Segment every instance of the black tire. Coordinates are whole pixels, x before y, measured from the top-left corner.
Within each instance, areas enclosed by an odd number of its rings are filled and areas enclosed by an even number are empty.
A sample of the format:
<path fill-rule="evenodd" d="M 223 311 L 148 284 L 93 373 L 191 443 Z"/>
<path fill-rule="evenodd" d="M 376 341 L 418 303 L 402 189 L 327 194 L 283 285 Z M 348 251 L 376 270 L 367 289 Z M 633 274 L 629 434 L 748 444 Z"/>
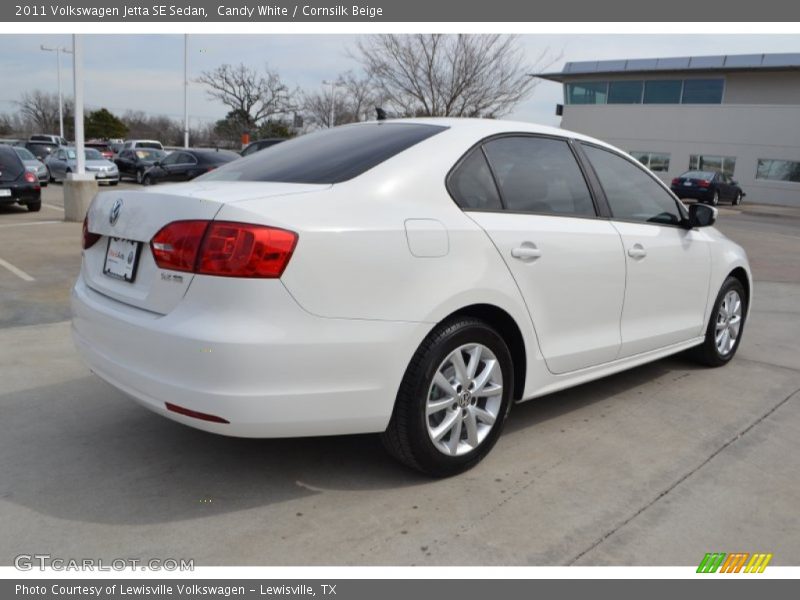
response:
<path fill-rule="evenodd" d="M 147 186 L 153 185 L 154 183 L 151 176 L 148 174 L 144 174 L 142 180 L 142 185 Z"/>
<path fill-rule="evenodd" d="M 743 336 L 748 304 L 748 299 L 742 284 L 737 278 L 729 276 L 722 285 L 715 302 L 706 332 L 704 342 L 690 351 L 690 356 L 698 362 L 710 367 L 718 367 L 727 364 L 735 355 Z M 741 317 L 737 336 L 733 345 L 726 353 L 721 352 L 716 343 L 716 329 L 720 315 L 720 309 L 727 294 L 734 290 L 739 296 L 741 303 Z"/>
<path fill-rule="evenodd" d="M 113 186 L 117 186 L 119 182 L 120 181 L 112 181 L 108 183 L 110 184 L 108 185 Z"/>
<path fill-rule="evenodd" d="M 140 168 L 136 170 L 135 179 L 137 184 L 143 184 L 143 172 Z"/>
<path fill-rule="evenodd" d="M 405 465 L 435 477 L 445 477 L 457 474 L 473 467 L 490 451 L 499 437 L 511 405 L 513 386 L 513 362 L 506 343 L 489 325 L 477 319 L 464 317 L 445 322 L 436 327 L 424 340 L 410 361 L 399 389 L 392 417 L 387 429 L 382 435 L 383 444 L 389 453 Z M 448 455 L 437 448 L 428 432 L 429 419 L 450 410 L 467 413 L 466 403 L 480 401 L 465 399 L 465 404 L 454 398 L 451 406 L 428 417 L 426 408 L 434 377 L 451 354 L 458 348 L 468 344 L 480 344 L 490 351 L 496 359 L 502 374 L 502 390 L 494 421 L 474 448 L 458 455 Z M 468 435 L 459 432 L 459 440 Z M 453 430 L 449 430 L 448 437 L 453 436 Z M 458 427 L 460 432 L 467 424 Z M 478 425 L 485 428 L 485 422 Z"/>
<path fill-rule="evenodd" d="M 731 203 L 735 206 L 739 206 L 741 204 L 743 195 L 741 191 L 739 191 L 734 198 L 733 202 Z"/>
<path fill-rule="evenodd" d="M 42 206 L 41 200 L 33 202 L 28 202 L 26 205 L 28 211 L 31 212 L 39 212 L 41 209 L 41 204 Z"/>
<path fill-rule="evenodd" d="M 711 200 L 710 203 L 712 206 L 716 206 L 720 203 L 719 202 L 720 195 L 718 190 L 714 190 L 714 192 Z"/>
<path fill-rule="evenodd" d="M 48 179 L 49 183 L 55 183 L 55 180 L 52 175 L 48 167 Z"/>

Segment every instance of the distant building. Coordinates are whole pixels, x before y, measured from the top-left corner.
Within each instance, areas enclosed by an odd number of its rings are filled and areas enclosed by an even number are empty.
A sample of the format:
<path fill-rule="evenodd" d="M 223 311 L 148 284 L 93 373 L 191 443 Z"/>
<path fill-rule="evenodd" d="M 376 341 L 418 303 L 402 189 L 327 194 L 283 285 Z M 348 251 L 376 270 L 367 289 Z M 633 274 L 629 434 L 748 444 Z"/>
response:
<path fill-rule="evenodd" d="M 602 139 L 629 152 L 666 181 L 691 168 L 723 171 L 739 182 L 747 194 L 745 201 L 800 206 L 800 54 L 759 54 L 753 55 L 703 56 L 672 58 L 567 62 L 561 72 L 538 74 L 540 78 L 563 83 L 564 97 L 562 127 Z"/>

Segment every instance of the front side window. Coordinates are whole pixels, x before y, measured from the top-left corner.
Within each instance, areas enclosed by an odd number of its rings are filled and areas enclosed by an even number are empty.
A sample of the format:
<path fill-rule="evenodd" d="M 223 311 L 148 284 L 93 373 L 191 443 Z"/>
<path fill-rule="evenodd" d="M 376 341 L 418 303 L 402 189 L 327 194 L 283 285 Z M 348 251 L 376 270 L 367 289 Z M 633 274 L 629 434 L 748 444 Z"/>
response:
<path fill-rule="evenodd" d="M 585 152 L 597 175 L 606 197 L 614 218 L 649 223 L 676 225 L 683 221 L 676 200 L 649 175 L 630 161 L 610 151 L 589 145 L 583 145 Z"/>
<path fill-rule="evenodd" d="M 758 159 L 756 178 L 770 180 L 800 183 L 800 161 L 779 160 L 771 159 Z"/>
<path fill-rule="evenodd" d="M 563 140 L 528 136 L 492 139 L 483 146 L 498 183 L 505 208 L 510 211 L 569 216 L 596 216 L 590 192 L 576 160 L 567 142 Z"/>
<path fill-rule="evenodd" d="M 490 170 L 481 148 L 475 148 L 448 178 L 448 189 L 456 202 L 463 210 L 501 210 L 502 206 L 499 195 Z"/>
<path fill-rule="evenodd" d="M 637 160 L 654 172 L 666 172 L 669 170 L 670 158 L 670 153 L 641 152 L 633 151 L 629 154 Z"/>
<path fill-rule="evenodd" d="M 713 172 L 723 173 L 733 178 L 736 162 L 736 157 L 732 157 L 709 155 L 690 155 L 689 169 L 694 170 L 701 170 Z"/>

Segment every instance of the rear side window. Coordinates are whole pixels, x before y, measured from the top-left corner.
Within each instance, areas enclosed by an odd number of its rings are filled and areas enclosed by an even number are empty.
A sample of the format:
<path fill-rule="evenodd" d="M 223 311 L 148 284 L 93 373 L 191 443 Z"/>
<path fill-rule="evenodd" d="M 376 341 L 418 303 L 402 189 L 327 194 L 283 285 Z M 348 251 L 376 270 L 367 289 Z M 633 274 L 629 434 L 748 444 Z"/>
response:
<path fill-rule="evenodd" d="M 448 188 L 456 203 L 464 210 L 502 210 L 502 204 L 490 170 L 482 150 L 476 147 L 469 155 L 457 168 L 448 179 Z"/>
<path fill-rule="evenodd" d="M 510 211 L 569 216 L 596 216 L 590 191 L 574 156 L 566 141 L 554 139 L 529 136 L 514 136 L 490 140 L 484 146 L 490 164 L 497 179 L 506 209 Z"/>
<path fill-rule="evenodd" d="M 197 179 L 200 180 L 233 181 L 260 181 L 319 184 L 326 183 L 339 183 L 354 178 L 416 144 L 446 129 L 446 127 L 414 123 L 377 122 L 329 129 L 309 134 L 277 144 L 267 152 L 258 152 L 230 163 Z"/>
<path fill-rule="evenodd" d="M 598 177 L 614 217 L 619 219 L 645 222 L 678 225 L 682 219 L 677 203 L 671 195 L 652 179 L 650 175 L 632 162 L 612 152 L 592 146 L 583 145 L 584 150 Z"/>
<path fill-rule="evenodd" d="M 0 147 L 0 181 L 14 181 L 21 175 L 24 170 L 24 165 L 14 150 L 9 147 Z"/>

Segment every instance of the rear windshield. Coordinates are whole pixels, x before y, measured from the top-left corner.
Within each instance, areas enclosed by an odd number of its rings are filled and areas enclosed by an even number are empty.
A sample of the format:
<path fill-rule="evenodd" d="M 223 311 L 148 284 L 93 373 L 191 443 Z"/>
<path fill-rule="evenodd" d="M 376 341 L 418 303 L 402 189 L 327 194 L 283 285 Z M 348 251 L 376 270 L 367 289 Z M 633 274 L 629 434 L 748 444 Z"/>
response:
<path fill-rule="evenodd" d="M 0 147 L 0 181 L 13 181 L 17 179 L 24 170 L 24 166 L 15 151 L 9 147 Z"/>
<path fill-rule="evenodd" d="M 229 181 L 260 181 L 319 184 L 343 182 L 358 176 L 388 159 L 418 143 L 446 129 L 446 127 L 414 123 L 378 122 L 334 128 L 312 133 L 277 144 L 267 152 L 258 152 L 231 163 L 198 178 L 204 180 Z"/>
<path fill-rule="evenodd" d="M 136 148 L 148 148 L 162 150 L 163 148 L 161 143 L 157 142 L 136 142 L 135 145 Z"/>
<path fill-rule="evenodd" d="M 690 179 L 696 179 L 711 180 L 714 176 L 714 172 L 702 171 L 689 171 L 680 176 L 683 178 Z"/>

